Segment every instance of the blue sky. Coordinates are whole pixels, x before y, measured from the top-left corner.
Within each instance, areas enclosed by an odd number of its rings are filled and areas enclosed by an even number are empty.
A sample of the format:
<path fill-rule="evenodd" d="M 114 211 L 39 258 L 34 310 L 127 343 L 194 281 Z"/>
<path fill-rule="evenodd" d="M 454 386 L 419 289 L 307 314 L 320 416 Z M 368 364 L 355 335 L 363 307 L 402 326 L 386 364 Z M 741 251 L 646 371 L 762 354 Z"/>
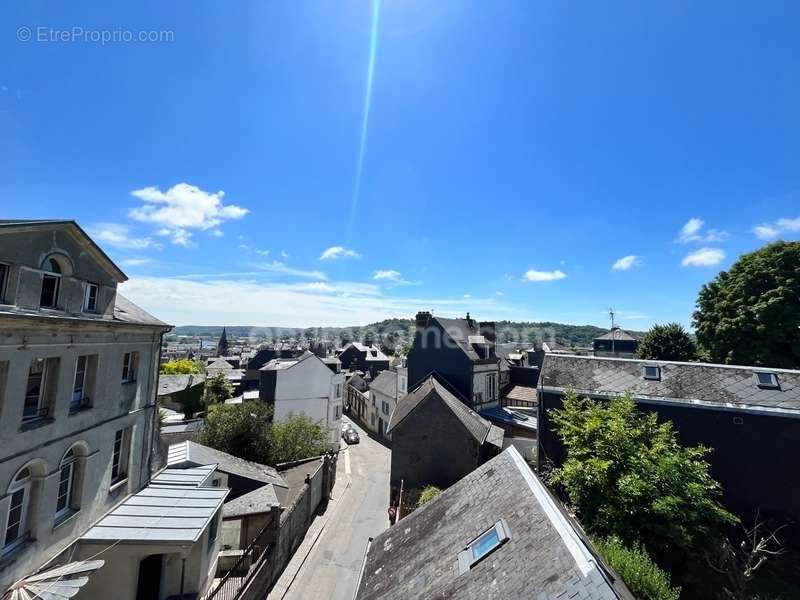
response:
<path fill-rule="evenodd" d="M 382 2 L 138 2 L 133 4 L 17 2 L 0 7 L 0 211 L 4 217 L 75 218 L 130 275 L 122 291 L 156 315 L 174 324 L 351 325 L 432 308 L 438 314 L 605 324 L 607 307 L 616 307 L 621 325 L 639 330 L 670 319 L 689 324 L 698 288 L 742 254 L 773 238 L 800 238 L 800 4 L 765 2 L 736 7 L 724 2 L 493 3 L 386 0 Z M 161 41 L 124 41 L 143 32 Z"/>

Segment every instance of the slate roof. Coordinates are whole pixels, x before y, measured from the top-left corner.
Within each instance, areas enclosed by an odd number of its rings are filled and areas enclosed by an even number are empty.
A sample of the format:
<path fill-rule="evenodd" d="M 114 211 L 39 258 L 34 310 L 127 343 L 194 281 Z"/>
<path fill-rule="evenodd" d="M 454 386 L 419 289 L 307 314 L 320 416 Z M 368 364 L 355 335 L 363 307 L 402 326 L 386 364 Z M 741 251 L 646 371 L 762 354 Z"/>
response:
<path fill-rule="evenodd" d="M 154 317 L 117 292 L 115 299 L 114 314 L 114 320 L 126 323 L 164 327 L 171 328 L 168 324 Z"/>
<path fill-rule="evenodd" d="M 301 350 L 280 348 L 282 349 L 270 348 L 262 348 L 247 362 L 247 369 L 252 370 L 259 369 L 265 365 L 266 363 L 275 358 L 291 358 L 300 356 L 304 352 Z"/>
<path fill-rule="evenodd" d="M 638 339 L 634 336 L 628 332 L 618 327 L 616 327 L 603 334 L 593 339 L 598 340 L 611 340 L 618 341 L 622 340 L 627 341 L 638 341 Z"/>
<path fill-rule="evenodd" d="M 213 370 L 223 370 L 227 371 L 229 370 L 233 370 L 233 366 L 229 362 L 223 358 L 219 357 L 214 360 L 206 366 L 206 371 Z"/>
<path fill-rule="evenodd" d="M 481 410 L 480 415 L 489 420 L 496 423 L 499 422 L 527 429 L 534 431 L 538 431 L 538 423 L 537 418 L 526 414 L 520 411 L 516 411 L 505 407 L 498 406 L 489 409 Z"/>
<path fill-rule="evenodd" d="M 398 401 L 397 406 L 392 414 L 387 430 L 388 434 L 395 428 L 424 401 L 429 398 L 436 398 L 443 402 L 453 413 L 477 442 L 481 444 L 485 442 L 502 447 L 503 431 L 495 426 L 471 409 L 443 386 L 434 376 L 430 376 L 408 394 Z M 498 434 L 500 439 L 498 444 Z"/>
<path fill-rule="evenodd" d="M 457 319 L 438 317 L 432 317 L 430 322 L 436 321 L 439 325 L 468 357 L 474 361 L 486 360 L 478 354 L 473 347 L 470 341 L 470 337 L 480 336 L 480 328 L 478 323 L 474 321 L 475 327 L 470 327 L 466 319 Z"/>
<path fill-rule="evenodd" d="M 223 509 L 223 517 L 228 518 L 269 512 L 272 506 L 281 506 L 273 484 L 266 484 L 248 493 L 242 495 L 224 504 Z"/>
<path fill-rule="evenodd" d="M 365 353 L 365 361 L 389 361 L 389 358 L 376 346 L 368 346 L 359 342 L 352 342 L 343 348 L 343 352 L 347 350 L 348 346 L 352 346 L 361 353 Z"/>
<path fill-rule="evenodd" d="M 197 420 L 173 423 L 167 423 L 163 425 L 160 430 L 161 434 L 174 434 L 194 432 L 201 430 L 203 426 L 203 419 L 195 419 Z"/>
<path fill-rule="evenodd" d="M 369 390 L 369 385 L 362 376 L 356 373 L 347 381 L 348 385 L 351 385 L 356 389 L 362 392 Z"/>
<path fill-rule="evenodd" d="M 624 584 L 600 561 L 588 542 L 528 466 L 513 445 L 466 476 L 434 499 L 376 537 L 368 547 L 356 600 L 431 599 L 454 598 L 470 600 L 523 598 L 533 600 L 635 600 Z M 460 576 L 456 566 L 458 553 L 484 532 L 496 524 L 502 518 L 509 528 L 510 539 Z"/>
<path fill-rule="evenodd" d="M 158 378 L 158 396 L 164 396 L 179 392 L 203 383 L 205 380 L 205 374 L 160 374 Z"/>
<path fill-rule="evenodd" d="M 601 395 L 615 395 L 629 391 L 642 400 L 673 401 L 702 405 L 765 411 L 795 411 L 800 417 L 800 371 L 699 363 L 689 363 L 547 354 L 544 359 L 540 381 L 543 389 L 573 389 L 579 393 Z M 765 389 L 756 385 L 755 372 L 769 372 L 777 374 L 780 389 Z M 661 380 L 643 379 L 644 365 L 661 366 Z"/>
<path fill-rule="evenodd" d="M 189 441 L 169 445 L 167 465 L 170 467 L 179 468 L 187 466 L 199 466 L 216 464 L 219 471 L 266 483 L 271 483 L 283 488 L 289 487 L 278 472 L 274 468 L 254 462 L 244 460 L 221 451 Z"/>
<path fill-rule="evenodd" d="M 369 388 L 391 398 L 395 398 L 397 391 L 397 373 L 393 371 L 384 370 L 370 383 Z"/>
<path fill-rule="evenodd" d="M 197 541 L 221 506 L 230 490 L 221 488 L 207 487 L 150 485 L 126 500 L 101 519 L 85 534 L 81 537 L 81 541 L 117 541 L 154 544 L 159 543 L 193 544 Z"/>

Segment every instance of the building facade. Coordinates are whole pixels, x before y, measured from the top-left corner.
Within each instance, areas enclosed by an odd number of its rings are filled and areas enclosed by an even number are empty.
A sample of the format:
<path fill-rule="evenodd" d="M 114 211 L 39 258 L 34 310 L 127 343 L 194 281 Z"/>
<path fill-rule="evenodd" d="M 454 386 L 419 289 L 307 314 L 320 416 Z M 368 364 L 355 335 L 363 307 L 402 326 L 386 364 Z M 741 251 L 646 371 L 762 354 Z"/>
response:
<path fill-rule="evenodd" d="M 117 285 L 127 278 L 73 221 L 1 221 L 0 226 L 0 446 L 0 529 L 2 548 L 0 559 L 0 590 L 43 566 L 71 545 L 109 511 L 148 484 L 156 422 L 156 384 L 162 335 L 170 328 L 117 293 Z"/>
<path fill-rule="evenodd" d="M 367 344 L 363 344 L 358 342 L 353 342 L 346 345 L 338 356 L 343 369 L 351 371 L 361 371 L 364 373 L 368 373 L 373 380 L 380 372 L 389 368 L 389 358 L 376 346 L 371 343 Z"/>

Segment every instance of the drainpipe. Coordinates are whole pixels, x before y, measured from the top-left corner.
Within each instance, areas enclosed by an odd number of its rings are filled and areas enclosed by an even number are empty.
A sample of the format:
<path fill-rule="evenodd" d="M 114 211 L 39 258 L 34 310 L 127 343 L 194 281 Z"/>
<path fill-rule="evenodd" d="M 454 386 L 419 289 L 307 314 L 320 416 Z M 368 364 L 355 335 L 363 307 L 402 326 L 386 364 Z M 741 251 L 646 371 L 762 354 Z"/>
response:
<path fill-rule="evenodd" d="M 179 598 L 182 600 L 184 595 L 185 570 L 186 562 L 186 558 L 182 557 L 181 571 L 180 590 Z"/>

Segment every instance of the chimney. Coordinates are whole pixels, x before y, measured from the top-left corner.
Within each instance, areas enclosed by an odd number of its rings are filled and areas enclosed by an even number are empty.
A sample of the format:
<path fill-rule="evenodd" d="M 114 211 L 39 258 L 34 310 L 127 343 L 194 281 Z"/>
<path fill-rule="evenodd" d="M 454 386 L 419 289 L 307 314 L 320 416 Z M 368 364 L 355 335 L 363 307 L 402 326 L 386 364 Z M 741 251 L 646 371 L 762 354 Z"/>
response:
<path fill-rule="evenodd" d="M 467 324 L 471 329 L 474 325 L 474 321 L 471 319 L 469 311 L 468 313 L 467 311 L 465 319 L 467 323 Z"/>
<path fill-rule="evenodd" d="M 496 327 L 495 322 L 491 321 L 485 322 L 479 322 L 480 333 L 487 341 L 491 343 L 495 343 L 496 339 Z"/>
<path fill-rule="evenodd" d="M 432 316 L 431 312 L 427 311 L 421 311 L 416 314 L 416 324 L 417 328 L 423 328 L 427 326 Z"/>

